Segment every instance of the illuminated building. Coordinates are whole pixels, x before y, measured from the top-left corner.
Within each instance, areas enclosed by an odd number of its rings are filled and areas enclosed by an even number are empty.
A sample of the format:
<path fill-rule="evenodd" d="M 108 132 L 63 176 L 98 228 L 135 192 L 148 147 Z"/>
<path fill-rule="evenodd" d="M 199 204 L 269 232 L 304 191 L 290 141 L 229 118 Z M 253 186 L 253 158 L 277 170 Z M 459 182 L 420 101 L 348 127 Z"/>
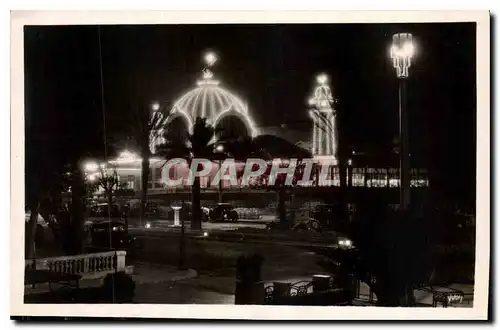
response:
<path fill-rule="evenodd" d="M 317 86 L 316 86 L 312 97 L 309 101 L 310 108 L 309 113 L 313 121 L 312 153 L 315 158 L 322 159 L 329 159 L 333 164 L 336 158 L 337 146 L 337 136 L 335 118 L 336 113 L 333 107 L 334 101 L 328 82 L 328 78 L 325 73 L 317 76 Z"/>
<path fill-rule="evenodd" d="M 169 115 L 161 118 L 163 125 L 159 132 L 153 132 L 150 145 L 153 155 L 157 146 L 165 142 L 162 133 L 173 126 L 177 128 L 179 121 L 185 125 L 185 131 L 192 133 L 194 123 L 197 117 L 206 118 L 208 124 L 218 127 L 223 124 L 225 118 L 231 117 L 242 123 L 248 136 L 254 137 L 260 134 L 276 135 L 294 144 L 299 145 L 310 150 L 315 160 L 316 167 L 327 164 L 329 185 L 340 186 L 340 178 L 337 155 L 337 136 L 335 99 L 328 83 L 328 77 L 323 73 L 316 78 L 316 85 L 309 101 L 309 114 L 313 123 L 311 132 L 310 122 L 303 122 L 308 128 L 284 124 L 276 127 L 257 127 L 245 102 L 227 90 L 221 87 L 211 70 L 217 59 L 213 52 L 205 55 L 205 67 L 196 87 L 188 91 L 174 102 Z M 386 164 L 375 164 L 371 160 L 366 162 L 354 155 L 346 164 L 348 168 L 346 181 L 350 187 L 382 188 L 399 186 L 398 165 L 391 161 Z M 136 154 L 124 150 L 118 158 L 109 162 L 117 171 L 119 181 L 134 193 L 141 190 L 141 158 Z M 150 160 L 150 168 L 148 182 L 149 193 L 154 194 L 191 189 L 189 184 L 179 187 L 166 187 L 162 178 L 162 170 L 165 160 L 153 157 Z M 428 185 L 427 175 L 424 169 L 411 169 L 411 187 L 424 187 Z M 174 166 L 172 178 L 187 177 L 188 169 L 186 163 Z M 214 172 L 200 180 L 201 188 L 217 188 L 208 186 L 220 164 L 213 163 Z M 96 166 L 90 166 L 85 170 L 88 174 L 87 178 L 95 180 Z M 239 187 L 233 187 L 227 182 L 222 182 L 224 190 L 239 190 Z M 152 107 L 155 116 L 164 116 L 154 103 Z M 322 184 L 315 173 L 317 180 L 313 179 L 313 186 L 318 186 Z M 243 167 L 239 164 L 239 171 Z"/>
<path fill-rule="evenodd" d="M 176 118 L 181 118 L 186 126 L 187 129 L 191 134 L 197 117 L 206 118 L 207 124 L 218 127 L 223 119 L 230 116 L 238 118 L 243 124 L 246 129 L 248 135 L 252 137 L 256 136 L 258 132 L 254 122 L 249 112 L 248 105 L 232 93 L 220 86 L 220 82 L 214 79 L 214 75 L 211 69 L 217 60 L 216 55 L 212 53 L 208 53 L 204 58 L 206 66 L 203 70 L 201 79 L 197 81 L 197 87 L 189 91 L 175 101 L 170 113 L 165 122 L 165 130 Z M 164 142 L 163 138 L 159 137 L 152 144 L 152 150 L 156 146 Z"/>

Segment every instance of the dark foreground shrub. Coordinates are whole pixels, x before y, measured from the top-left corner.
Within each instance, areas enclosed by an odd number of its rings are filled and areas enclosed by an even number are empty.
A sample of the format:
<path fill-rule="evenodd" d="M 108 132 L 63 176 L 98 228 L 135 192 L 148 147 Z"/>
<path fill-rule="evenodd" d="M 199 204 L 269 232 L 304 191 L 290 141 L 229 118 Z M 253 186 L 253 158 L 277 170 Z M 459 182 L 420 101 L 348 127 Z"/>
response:
<path fill-rule="evenodd" d="M 119 272 L 114 274 L 109 274 L 105 277 L 104 282 L 102 287 L 103 297 L 106 301 L 117 303 L 130 303 L 133 301 L 135 289 L 135 283 L 131 277 L 123 272 Z"/>

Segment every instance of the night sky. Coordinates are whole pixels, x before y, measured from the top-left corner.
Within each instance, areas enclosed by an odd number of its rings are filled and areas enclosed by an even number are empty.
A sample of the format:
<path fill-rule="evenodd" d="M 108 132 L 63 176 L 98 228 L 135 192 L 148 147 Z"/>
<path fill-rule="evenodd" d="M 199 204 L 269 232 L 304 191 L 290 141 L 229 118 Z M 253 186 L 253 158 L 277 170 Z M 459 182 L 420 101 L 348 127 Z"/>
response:
<path fill-rule="evenodd" d="M 124 134 L 123 112 L 155 100 L 165 105 L 171 104 L 186 91 L 194 86 L 202 68 L 202 53 L 210 48 L 220 57 L 213 71 L 220 84 L 246 101 L 256 123 L 261 126 L 278 125 L 285 122 L 291 126 L 308 120 L 306 101 L 312 91 L 316 74 L 324 72 L 329 75 L 333 92 L 338 101 L 339 122 L 345 133 L 348 145 L 360 150 L 387 150 L 398 133 L 398 84 L 389 54 L 392 33 L 413 32 L 417 53 L 411 66 L 408 87 L 408 104 L 411 134 L 410 143 L 412 158 L 429 168 L 431 180 L 445 192 L 475 199 L 476 56 L 475 23 L 438 24 L 219 25 L 101 26 L 101 35 L 107 135 L 112 137 Z M 99 35 L 97 26 L 61 26 L 57 27 L 25 27 L 26 145 L 26 169 L 27 173 L 43 159 L 47 168 L 55 168 L 77 156 L 100 156 L 103 149 L 103 119 L 99 63 Z"/>

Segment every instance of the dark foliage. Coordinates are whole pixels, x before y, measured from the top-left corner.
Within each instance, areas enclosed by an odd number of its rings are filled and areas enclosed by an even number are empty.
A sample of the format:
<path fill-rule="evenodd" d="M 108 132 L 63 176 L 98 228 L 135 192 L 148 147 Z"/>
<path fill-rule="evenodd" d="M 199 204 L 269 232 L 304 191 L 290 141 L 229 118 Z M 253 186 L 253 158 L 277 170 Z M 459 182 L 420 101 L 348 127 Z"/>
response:
<path fill-rule="evenodd" d="M 341 276 L 352 274 L 361 281 L 368 284 L 377 297 L 378 304 L 384 306 L 413 306 L 415 303 L 412 290 L 420 285 L 429 283 L 435 262 L 432 254 L 433 240 L 431 236 L 430 223 L 422 217 L 417 217 L 407 213 L 398 213 L 391 210 L 382 204 L 373 202 L 359 206 L 350 235 L 355 248 L 347 250 L 340 249 L 322 252 L 327 256 L 327 261 L 322 264 L 332 272 Z"/>
<path fill-rule="evenodd" d="M 116 303 L 129 303 L 133 301 L 135 288 L 135 283 L 131 277 L 123 272 L 117 272 L 119 273 L 109 274 L 105 277 L 104 282 L 102 288 L 105 301 L 112 301 Z"/>

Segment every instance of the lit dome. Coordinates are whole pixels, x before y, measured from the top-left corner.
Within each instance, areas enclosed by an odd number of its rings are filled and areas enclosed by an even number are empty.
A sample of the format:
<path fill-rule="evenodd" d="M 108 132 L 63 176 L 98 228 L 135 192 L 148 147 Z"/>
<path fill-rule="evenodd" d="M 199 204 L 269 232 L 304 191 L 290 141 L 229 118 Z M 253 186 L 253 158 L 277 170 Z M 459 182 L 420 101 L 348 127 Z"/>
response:
<path fill-rule="evenodd" d="M 171 112 L 172 115 L 178 112 L 182 112 L 182 114 L 188 116 L 193 124 L 197 117 L 206 118 L 209 124 L 214 125 L 226 114 L 233 114 L 247 116 L 248 109 L 241 100 L 226 90 L 220 87 L 216 84 L 202 83 L 196 88 L 186 93 L 186 94 L 176 101 Z"/>
<path fill-rule="evenodd" d="M 225 89 L 221 88 L 218 81 L 212 79 L 214 74 L 207 67 L 203 71 L 203 78 L 197 82 L 197 87 L 189 91 L 177 100 L 172 107 L 168 121 L 169 122 L 175 118 L 180 116 L 187 120 L 188 128 L 192 133 L 192 127 L 197 117 L 206 118 L 208 124 L 216 126 L 224 116 L 233 115 L 242 120 L 251 136 L 255 136 L 257 133 L 253 122 L 248 113 L 248 107 L 243 101 Z"/>

